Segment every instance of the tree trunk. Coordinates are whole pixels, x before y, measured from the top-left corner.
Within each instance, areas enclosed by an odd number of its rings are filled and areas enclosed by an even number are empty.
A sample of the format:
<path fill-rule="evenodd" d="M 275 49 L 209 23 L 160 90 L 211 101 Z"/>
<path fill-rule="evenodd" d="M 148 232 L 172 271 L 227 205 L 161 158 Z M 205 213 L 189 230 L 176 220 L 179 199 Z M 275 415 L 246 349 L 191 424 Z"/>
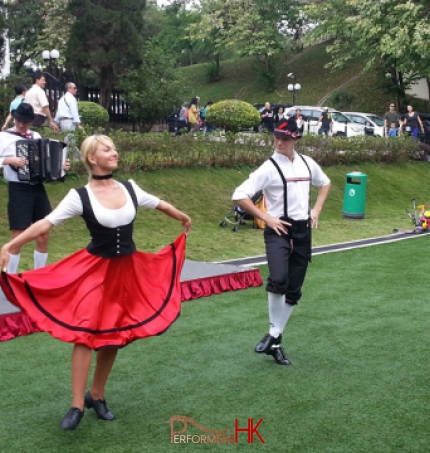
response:
<path fill-rule="evenodd" d="M 113 86 L 113 69 L 110 67 L 105 67 L 101 69 L 100 92 L 100 97 L 99 104 L 107 110 L 109 111 L 111 101 L 111 97 Z"/>

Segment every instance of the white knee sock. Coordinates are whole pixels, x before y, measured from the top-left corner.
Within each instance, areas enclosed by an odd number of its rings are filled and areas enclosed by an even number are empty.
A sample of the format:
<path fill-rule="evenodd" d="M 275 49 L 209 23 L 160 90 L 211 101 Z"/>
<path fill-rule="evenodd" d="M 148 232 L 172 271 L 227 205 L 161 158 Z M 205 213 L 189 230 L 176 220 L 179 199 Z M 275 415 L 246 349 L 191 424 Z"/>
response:
<path fill-rule="evenodd" d="M 36 269 L 44 267 L 46 264 L 48 256 L 48 253 L 42 253 L 35 250 L 34 253 L 34 269 Z"/>
<path fill-rule="evenodd" d="M 10 259 L 7 268 L 7 272 L 13 274 L 17 273 L 20 260 L 20 254 L 10 254 Z"/>
<path fill-rule="evenodd" d="M 284 329 L 293 310 L 294 306 L 286 303 L 284 295 L 277 294 L 269 292 L 268 295 L 269 315 L 270 327 L 269 334 L 276 338 L 281 334 L 282 334 Z"/>

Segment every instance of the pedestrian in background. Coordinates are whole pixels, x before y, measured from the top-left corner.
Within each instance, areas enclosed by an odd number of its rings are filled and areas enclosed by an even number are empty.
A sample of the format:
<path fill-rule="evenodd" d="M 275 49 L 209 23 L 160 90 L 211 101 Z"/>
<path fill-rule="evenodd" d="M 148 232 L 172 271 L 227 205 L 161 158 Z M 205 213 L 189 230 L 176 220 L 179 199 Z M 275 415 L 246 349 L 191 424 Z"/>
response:
<path fill-rule="evenodd" d="M 396 106 L 395 106 L 394 102 L 391 102 L 389 107 L 389 111 L 385 113 L 384 118 L 384 127 L 385 135 L 390 135 L 388 134 L 392 123 L 394 123 L 396 128 L 398 128 L 400 124 L 400 116 L 396 110 Z"/>
<path fill-rule="evenodd" d="M 25 93 L 25 102 L 31 105 L 34 111 L 34 117 L 33 126 L 38 127 L 43 126 L 47 120 L 50 127 L 56 132 L 58 132 L 58 128 L 51 114 L 49 107 L 49 102 L 45 92 L 46 79 L 43 74 L 37 73 L 34 77 L 34 83 L 30 89 Z"/>
<path fill-rule="evenodd" d="M 275 126 L 279 124 L 280 122 L 284 120 L 284 108 L 281 106 L 279 106 L 276 113 L 275 112 L 274 119 L 274 124 Z"/>
<path fill-rule="evenodd" d="M 25 85 L 21 84 L 17 84 L 14 88 L 15 93 L 16 97 L 14 99 L 10 104 L 9 113 L 1 130 L 2 131 L 6 130 L 9 124 L 13 117 L 12 115 L 12 111 L 17 109 L 18 107 L 24 100 L 26 92 L 26 88 Z"/>
<path fill-rule="evenodd" d="M 407 105 L 407 112 L 403 118 L 400 125 L 399 132 L 401 134 L 403 130 L 410 136 L 417 140 L 419 139 L 420 131 L 424 134 L 424 127 L 418 112 L 415 112 L 412 105 Z"/>
<path fill-rule="evenodd" d="M 61 132 L 67 131 L 74 132 L 77 128 L 82 129 L 81 120 L 79 114 L 77 100 L 76 96 L 77 92 L 77 86 L 72 82 L 67 82 L 65 85 L 65 92 L 58 102 L 57 111 L 54 120 L 59 126 Z M 64 139 L 67 146 L 66 152 L 75 160 L 79 160 L 80 156 L 79 149 L 76 143 L 75 137 L 73 133 L 68 133 Z"/>
<path fill-rule="evenodd" d="M 261 116 L 263 124 L 264 129 L 266 129 L 269 133 L 273 133 L 275 123 L 274 112 L 270 102 L 266 102 L 263 110 L 262 111 L 260 116 Z"/>
<path fill-rule="evenodd" d="M 318 118 L 318 123 L 322 123 L 318 131 L 318 135 L 324 135 L 328 136 L 332 134 L 332 120 L 330 112 L 329 112 L 327 107 L 325 107 L 319 119 Z"/>
<path fill-rule="evenodd" d="M 395 122 L 392 122 L 388 131 L 388 134 L 386 134 L 390 137 L 397 137 L 399 134 L 399 128 L 397 127 Z"/>
<path fill-rule="evenodd" d="M 197 97 L 193 97 L 191 101 L 189 106 L 188 117 L 188 122 L 190 126 L 190 131 L 193 132 L 198 132 L 199 130 L 199 114 L 198 101 Z"/>
<path fill-rule="evenodd" d="M 67 82 L 65 85 L 65 93 L 59 100 L 57 108 L 57 112 L 55 116 L 54 121 L 59 125 L 60 131 L 73 131 L 77 128 L 82 128 L 78 108 L 76 96 L 77 92 L 77 86 L 72 82 Z"/>

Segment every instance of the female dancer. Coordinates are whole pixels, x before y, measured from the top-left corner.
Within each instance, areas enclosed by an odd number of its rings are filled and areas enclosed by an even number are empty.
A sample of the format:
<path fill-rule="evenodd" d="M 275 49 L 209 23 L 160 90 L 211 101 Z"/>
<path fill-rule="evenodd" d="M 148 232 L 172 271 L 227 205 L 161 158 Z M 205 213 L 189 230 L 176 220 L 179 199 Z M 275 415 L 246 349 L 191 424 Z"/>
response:
<path fill-rule="evenodd" d="M 180 291 L 180 274 L 185 254 L 185 235 L 191 230 L 191 218 L 171 205 L 145 192 L 131 180 L 119 182 L 111 177 L 118 164 L 118 155 L 113 142 L 105 135 L 94 135 L 86 138 L 81 147 L 82 160 L 89 173 L 89 182 L 85 187 L 71 190 L 52 213 L 34 224 L 17 237 L 2 247 L 0 255 L 0 269 L 6 269 L 11 249 L 19 247 L 48 232 L 52 227 L 69 218 L 82 215 L 93 240 L 87 247 L 58 262 L 44 268 L 13 275 L 1 272 L 0 284 L 9 300 L 26 312 L 39 328 L 64 341 L 74 343 L 72 358 L 72 406 L 60 424 L 61 429 L 72 430 L 78 426 L 86 408 L 93 408 L 98 418 L 112 421 L 114 416 L 107 406 L 104 393 L 106 383 L 116 357 L 118 349 L 134 340 L 163 333 L 179 315 L 181 302 Z M 132 238 L 133 224 L 138 206 L 157 209 L 182 223 L 184 233 L 174 243 L 155 254 L 136 251 Z M 93 350 L 97 350 L 97 360 L 92 384 L 89 391 L 85 393 Z"/>

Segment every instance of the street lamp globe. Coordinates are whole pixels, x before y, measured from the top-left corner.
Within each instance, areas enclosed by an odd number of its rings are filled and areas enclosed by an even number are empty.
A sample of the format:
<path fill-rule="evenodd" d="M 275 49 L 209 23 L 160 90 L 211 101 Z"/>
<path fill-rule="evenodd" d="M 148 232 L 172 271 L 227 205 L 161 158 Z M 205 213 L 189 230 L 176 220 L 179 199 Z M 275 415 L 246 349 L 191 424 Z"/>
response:
<path fill-rule="evenodd" d="M 49 56 L 50 54 L 50 59 L 56 60 L 58 59 L 60 55 L 58 50 L 54 49 L 50 51 Z"/>
<path fill-rule="evenodd" d="M 52 50 L 45 50 L 42 52 L 42 56 L 44 61 L 56 60 L 58 59 L 60 55 L 58 50 L 54 49 Z"/>
<path fill-rule="evenodd" d="M 296 83 L 294 86 L 294 90 L 297 91 L 299 91 L 301 89 L 301 85 L 300 83 Z"/>
<path fill-rule="evenodd" d="M 293 90 L 294 92 L 294 85 L 292 84 L 288 84 L 288 91 L 292 92 Z"/>

